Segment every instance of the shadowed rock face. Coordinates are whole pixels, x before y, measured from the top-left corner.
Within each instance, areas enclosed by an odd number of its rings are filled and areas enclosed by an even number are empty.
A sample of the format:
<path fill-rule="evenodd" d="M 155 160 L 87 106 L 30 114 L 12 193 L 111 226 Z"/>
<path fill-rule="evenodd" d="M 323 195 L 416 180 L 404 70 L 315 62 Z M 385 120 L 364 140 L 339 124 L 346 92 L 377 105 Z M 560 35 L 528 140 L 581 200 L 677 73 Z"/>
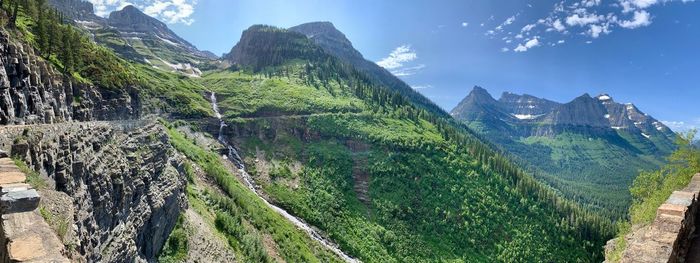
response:
<path fill-rule="evenodd" d="M 0 131 L 0 144 L 6 148 L 11 144 L 12 154 L 25 160 L 31 168 L 42 173 L 55 181 L 55 189 L 67 194 L 71 200 L 73 215 L 75 226 L 68 229 L 77 241 L 75 252 L 89 262 L 120 262 L 153 261 L 174 227 L 179 214 L 187 206 L 185 194 L 186 179 L 182 159 L 170 145 L 164 128 L 155 122 L 90 122 L 18 127 L 6 127 Z"/>
<path fill-rule="evenodd" d="M 60 12 L 66 16 L 76 20 L 85 21 L 92 21 L 96 22 L 103 20 L 95 14 L 93 4 L 89 2 L 81 0 L 49 0 L 48 3 L 52 6 L 56 7 L 58 10 Z"/>
<path fill-rule="evenodd" d="M 38 56 L 30 46 L 11 41 L 5 31 L 0 31 L 0 124 L 29 124 L 62 122 L 74 120 L 85 121 L 89 120 L 128 119 L 140 116 L 140 99 L 137 91 L 132 87 L 125 87 L 119 90 L 105 89 L 87 84 L 75 83 L 65 78 L 49 64 Z"/>

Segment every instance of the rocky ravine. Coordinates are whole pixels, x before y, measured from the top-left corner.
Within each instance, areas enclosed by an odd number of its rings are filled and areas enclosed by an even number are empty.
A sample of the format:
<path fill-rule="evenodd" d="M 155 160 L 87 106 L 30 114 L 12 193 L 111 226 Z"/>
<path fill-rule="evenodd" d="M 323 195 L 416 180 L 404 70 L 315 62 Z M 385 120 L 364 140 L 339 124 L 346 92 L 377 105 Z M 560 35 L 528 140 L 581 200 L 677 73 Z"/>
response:
<path fill-rule="evenodd" d="M 168 138 L 162 126 L 152 121 L 127 121 L 123 122 L 95 122 L 21 126 L 7 126 L 0 128 L 0 146 L 25 160 L 31 168 L 54 180 L 56 189 L 67 194 L 73 206 L 64 211 L 73 210 L 71 231 L 67 236 L 75 236 L 73 255 L 76 260 L 94 262 L 140 262 L 153 260 L 174 227 L 179 214 L 187 205 L 185 193 L 186 182 L 182 157 L 170 146 Z"/>

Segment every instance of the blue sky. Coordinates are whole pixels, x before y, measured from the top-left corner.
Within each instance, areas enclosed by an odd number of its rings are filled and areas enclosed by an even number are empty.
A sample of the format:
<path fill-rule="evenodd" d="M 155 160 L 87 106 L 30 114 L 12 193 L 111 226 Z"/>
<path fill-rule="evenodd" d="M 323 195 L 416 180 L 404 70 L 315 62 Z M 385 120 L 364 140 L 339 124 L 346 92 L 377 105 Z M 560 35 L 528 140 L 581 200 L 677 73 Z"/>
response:
<path fill-rule="evenodd" d="M 486 88 L 497 98 L 505 91 L 529 94 L 565 103 L 584 93 L 594 95 L 607 92 L 618 102 L 633 102 L 642 110 L 677 130 L 700 126 L 700 1 L 684 0 L 624 0 L 518 1 L 506 0 L 454 1 L 298 0 L 91 0 L 101 15 L 127 4 L 132 4 L 167 23 L 177 33 L 200 48 L 219 54 L 229 51 L 239 38 L 243 30 L 254 24 L 265 24 L 286 27 L 313 21 L 332 21 L 367 59 L 377 62 L 398 75 L 409 84 L 447 110 L 452 109 L 476 84 Z"/>

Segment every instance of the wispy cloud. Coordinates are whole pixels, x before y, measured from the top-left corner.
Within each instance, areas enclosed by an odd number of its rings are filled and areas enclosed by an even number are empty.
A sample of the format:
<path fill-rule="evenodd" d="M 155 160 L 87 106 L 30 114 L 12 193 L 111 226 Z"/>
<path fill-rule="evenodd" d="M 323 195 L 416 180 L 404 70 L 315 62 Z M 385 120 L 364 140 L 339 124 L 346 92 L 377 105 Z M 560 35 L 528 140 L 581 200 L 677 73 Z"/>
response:
<path fill-rule="evenodd" d="M 180 23 L 188 25 L 194 24 L 194 19 L 191 17 L 194 13 L 197 0 L 86 0 L 93 4 L 96 15 L 104 17 L 108 16 L 112 11 L 121 10 L 124 6 L 132 5 L 143 11 L 147 15 L 154 17 L 166 23 L 173 24 Z"/>
<path fill-rule="evenodd" d="M 586 43 L 590 43 L 592 39 L 596 39 L 605 35 L 611 34 L 616 30 L 631 30 L 646 27 L 653 23 L 654 18 L 651 7 L 658 6 L 662 4 L 677 2 L 688 3 L 696 0 L 614 0 L 605 3 L 601 0 L 562 0 L 555 4 L 550 12 L 545 16 L 534 21 L 517 24 L 514 18 L 518 17 L 519 12 L 494 29 L 487 30 L 485 35 L 493 37 L 500 34 L 506 36 L 502 38 L 507 45 L 515 41 L 511 46 L 513 51 L 522 52 L 531 48 L 526 43 L 538 38 L 539 45 L 531 46 L 555 46 L 563 43 L 558 42 L 564 38 L 573 40 L 577 39 Z"/>
<path fill-rule="evenodd" d="M 419 71 L 426 67 L 426 66 L 422 64 L 414 65 L 406 65 L 406 63 L 412 62 L 418 58 L 417 53 L 412 49 L 410 45 L 401 45 L 393 50 L 388 56 L 375 63 L 388 70 L 393 74 L 397 76 L 408 76 L 416 74 Z"/>
<path fill-rule="evenodd" d="M 697 118 L 697 119 L 689 121 L 661 121 L 661 122 L 675 132 L 684 132 L 695 129 L 700 129 L 700 118 Z"/>
<path fill-rule="evenodd" d="M 428 84 L 424 85 L 415 85 L 411 87 L 416 90 L 428 89 L 433 88 L 433 86 Z"/>
<path fill-rule="evenodd" d="M 402 76 L 409 76 L 417 74 L 418 72 L 426 67 L 423 63 L 418 65 L 409 67 L 398 68 L 390 71 L 393 75 L 401 77 Z"/>

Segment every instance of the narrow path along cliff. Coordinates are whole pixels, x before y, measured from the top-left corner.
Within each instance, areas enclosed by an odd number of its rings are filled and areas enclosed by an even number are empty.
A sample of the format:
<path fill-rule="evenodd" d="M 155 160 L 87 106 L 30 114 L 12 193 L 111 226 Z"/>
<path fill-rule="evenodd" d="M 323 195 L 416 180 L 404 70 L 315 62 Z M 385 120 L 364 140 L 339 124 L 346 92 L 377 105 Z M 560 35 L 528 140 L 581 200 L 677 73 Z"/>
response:
<path fill-rule="evenodd" d="M 325 247 L 336 254 L 347 262 L 358 263 L 362 261 L 360 261 L 346 254 L 331 240 L 327 238 L 318 230 L 304 222 L 303 220 L 291 214 L 285 210 L 271 203 L 262 196 L 258 191 L 255 183 L 251 176 L 246 172 L 245 165 L 242 160 L 237 151 L 226 139 L 223 133 L 226 124 L 219 110 L 215 92 L 212 92 L 210 98 L 213 110 L 220 123 L 219 132 L 217 140 L 228 149 L 228 154 L 224 157 L 232 163 L 239 171 L 241 178 L 249 189 L 259 197 L 266 205 L 292 223 L 298 228 L 304 231 L 313 239 L 319 242 Z"/>

